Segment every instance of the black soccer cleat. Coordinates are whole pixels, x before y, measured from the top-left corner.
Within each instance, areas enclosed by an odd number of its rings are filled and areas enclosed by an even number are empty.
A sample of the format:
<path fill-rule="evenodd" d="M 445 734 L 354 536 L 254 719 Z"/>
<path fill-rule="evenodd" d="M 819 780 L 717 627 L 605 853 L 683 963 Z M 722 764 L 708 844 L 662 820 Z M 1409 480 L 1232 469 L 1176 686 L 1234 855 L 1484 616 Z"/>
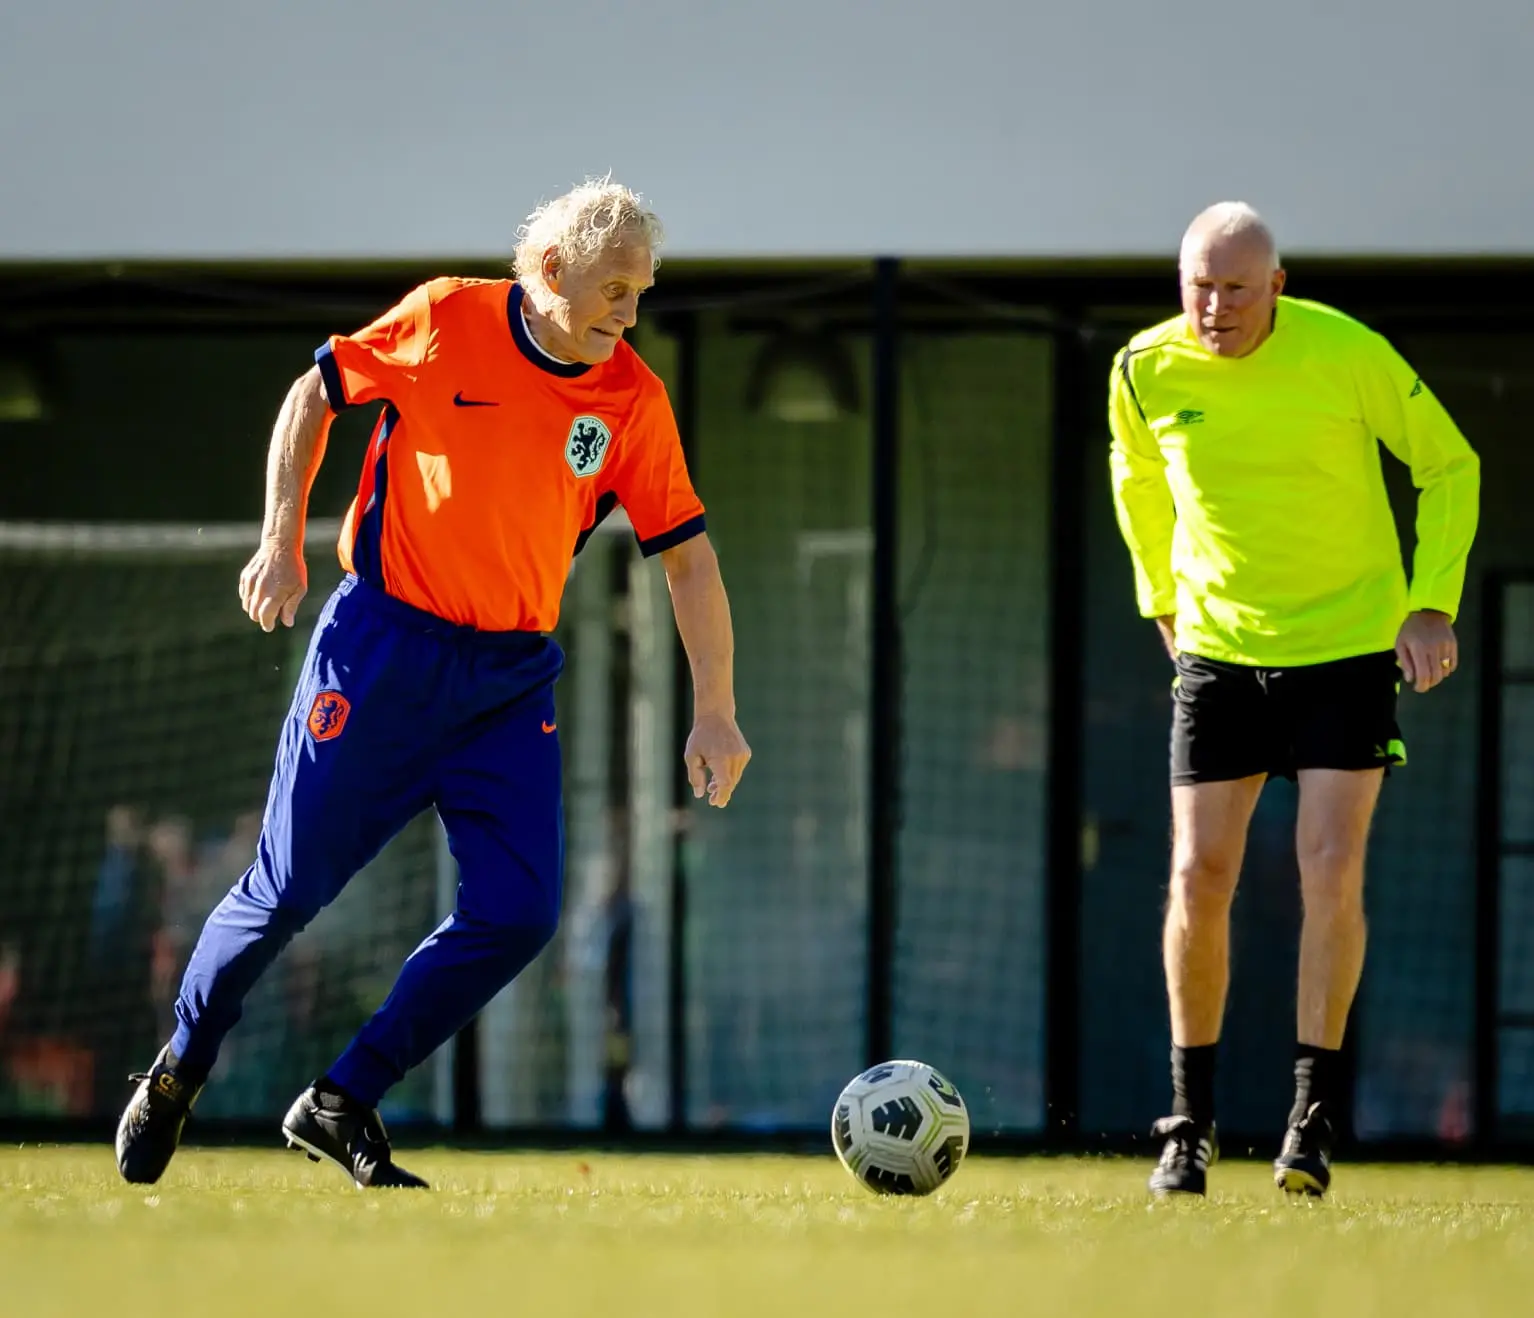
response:
<path fill-rule="evenodd" d="M 1218 1140 L 1214 1122 L 1203 1126 L 1185 1115 L 1159 1119 L 1152 1128 L 1152 1137 L 1165 1139 L 1160 1159 L 1148 1182 L 1149 1191 L 1161 1197 L 1174 1194 L 1205 1195 L 1207 1186 L 1207 1170 L 1218 1158 Z"/>
<path fill-rule="evenodd" d="M 359 1188 L 429 1188 L 427 1182 L 394 1164 L 388 1136 L 378 1112 L 332 1094 L 322 1094 L 312 1086 L 295 1099 L 281 1126 L 289 1147 L 304 1151 L 312 1161 L 329 1161 L 343 1170 Z"/>
<path fill-rule="evenodd" d="M 1275 1183 L 1286 1192 L 1320 1198 L 1328 1191 L 1331 1177 L 1330 1169 L 1334 1139 L 1334 1128 L 1322 1104 L 1312 1103 L 1301 1121 L 1288 1127 L 1279 1155 L 1274 1163 Z"/>
<path fill-rule="evenodd" d="M 203 1086 L 203 1079 L 183 1073 L 168 1044 L 161 1052 L 149 1072 L 128 1077 L 138 1085 L 120 1119 L 115 1138 L 116 1163 L 123 1178 L 131 1184 L 153 1184 L 161 1177 L 178 1147 L 185 1122 Z"/>

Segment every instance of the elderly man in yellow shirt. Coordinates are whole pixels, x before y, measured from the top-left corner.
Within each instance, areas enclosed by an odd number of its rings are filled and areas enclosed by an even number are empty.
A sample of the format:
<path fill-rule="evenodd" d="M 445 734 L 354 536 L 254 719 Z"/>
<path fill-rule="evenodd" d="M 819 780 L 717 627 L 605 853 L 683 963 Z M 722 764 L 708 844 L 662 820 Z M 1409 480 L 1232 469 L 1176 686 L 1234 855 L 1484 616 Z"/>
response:
<path fill-rule="evenodd" d="M 1299 782 L 1297 849 L 1304 905 L 1297 1004 L 1296 1092 L 1274 1177 L 1285 1191 L 1321 1196 L 1330 1184 L 1339 1052 L 1365 957 L 1364 862 L 1368 832 L 1387 766 L 1406 763 L 1394 709 L 1401 680 L 1423 693 L 1452 674 L 1459 662 L 1454 620 L 1478 518 L 1479 460 L 1433 393 L 1382 336 L 1332 308 L 1283 296 L 1285 277 L 1269 227 L 1244 203 L 1220 203 L 1197 216 L 1179 252 L 1183 314 L 1136 335 L 1116 357 L 1110 381 L 1111 475 L 1118 522 L 1132 558 L 1140 614 L 1155 620 L 1175 668 L 1171 747 L 1173 854 L 1163 951 L 1171 1017 L 1173 1110 L 1153 1127 L 1164 1148 L 1149 1185 L 1155 1194 L 1202 1193 L 1219 1150 L 1213 1100 L 1215 1063 L 1229 978 L 1229 918 L 1253 809 L 1270 774 Z M 1407 464 L 1418 492 L 1415 559 L 1409 583 L 1383 477 L 1380 443 Z"/>

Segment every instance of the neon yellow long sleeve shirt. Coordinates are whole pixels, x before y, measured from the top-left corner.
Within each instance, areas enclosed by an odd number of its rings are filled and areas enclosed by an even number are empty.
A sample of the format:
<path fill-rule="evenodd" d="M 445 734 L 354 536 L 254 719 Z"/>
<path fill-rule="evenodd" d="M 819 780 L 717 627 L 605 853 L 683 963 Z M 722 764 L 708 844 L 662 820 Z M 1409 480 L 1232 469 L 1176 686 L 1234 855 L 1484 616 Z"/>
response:
<path fill-rule="evenodd" d="M 1316 663 L 1391 649 L 1407 613 L 1425 608 L 1456 616 L 1479 516 L 1479 460 L 1450 417 L 1420 378 L 1382 336 L 1330 307 L 1280 297 L 1272 335 L 1247 358 L 1220 358 L 1203 349 L 1182 316 L 1137 334 L 1116 357 L 1110 381 L 1110 472 L 1118 522 L 1133 561 L 1138 609 L 1146 617 L 1175 615 L 1177 648 L 1212 659 L 1271 668 Z M 1384 482 L 1380 443 L 1408 465 L 1417 491 L 1417 546 L 1409 585 Z"/>

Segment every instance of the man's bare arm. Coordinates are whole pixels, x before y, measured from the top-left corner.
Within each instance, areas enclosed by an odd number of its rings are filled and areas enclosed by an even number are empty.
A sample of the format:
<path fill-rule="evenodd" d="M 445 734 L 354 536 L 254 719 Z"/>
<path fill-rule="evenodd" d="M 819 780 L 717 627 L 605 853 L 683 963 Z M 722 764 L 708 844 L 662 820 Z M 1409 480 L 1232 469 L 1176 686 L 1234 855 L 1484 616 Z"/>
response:
<path fill-rule="evenodd" d="M 716 555 L 706 535 L 699 535 L 661 554 L 678 628 L 691 667 L 694 692 L 694 725 L 685 750 L 689 779 L 697 798 L 707 794 L 711 804 L 722 807 L 727 804 L 750 758 L 750 749 L 736 724 L 733 682 L 733 630 L 728 601 Z"/>
<path fill-rule="evenodd" d="M 329 410 L 319 369 L 315 366 L 295 381 L 283 403 L 276 422 L 268 454 L 265 513 L 261 540 L 289 548 L 302 548 L 307 499 L 324 454 L 333 413 Z"/>
<path fill-rule="evenodd" d="M 279 619 L 290 628 L 307 589 L 307 575 L 302 553 L 308 496 L 323 457 L 333 415 L 328 406 L 318 367 L 306 371 L 291 387 L 279 413 L 268 452 L 265 508 L 260 546 L 240 576 L 240 597 L 246 613 L 267 631 L 272 631 Z"/>

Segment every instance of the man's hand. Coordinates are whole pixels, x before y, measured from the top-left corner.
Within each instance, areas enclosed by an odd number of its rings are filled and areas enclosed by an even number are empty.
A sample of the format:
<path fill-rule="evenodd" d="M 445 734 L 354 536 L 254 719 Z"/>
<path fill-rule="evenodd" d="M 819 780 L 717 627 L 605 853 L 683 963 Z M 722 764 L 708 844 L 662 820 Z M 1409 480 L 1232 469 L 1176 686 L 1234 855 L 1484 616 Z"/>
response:
<path fill-rule="evenodd" d="M 718 714 L 705 714 L 697 718 L 685 748 L 685 759 L 689 780 L 696 798 L 707 796 L 711 805 L 722 808 L 727 804 L 751 757 L 751 751 L 733 718 Z M 707 772 L 712 772 L 712 782 L 707 779 Z"/>
<path fill-rule="evenodd" d="M 307 571 L 301 550 L 275 542 L 264 541 L 241 574 L 239 584 L 240 599 L 245 612 L 267 632 L 273 631 L 279 617 L 285 626 L 293 627 L 298 608 L 307 591 Z"/>
<path fill-rule="evenodd" d="M 1409 615 L 1400 630 L 1395 647 L 1396 656 L 1405 680 L 1419 693 L 1424 693 L 1440 683 L 1457 669 L 1459 659 L 1457 641 L 1448 615 L 1434 610 L 1420 610 Z"/>
<path fill-rule="evenodd" d="M 1175 663 L 1178 656 L 1175 641 L 1175 615 L 1164 615 L 1156 618 L 1155 622 L 1165 649 L 1170 659 Z"/>

